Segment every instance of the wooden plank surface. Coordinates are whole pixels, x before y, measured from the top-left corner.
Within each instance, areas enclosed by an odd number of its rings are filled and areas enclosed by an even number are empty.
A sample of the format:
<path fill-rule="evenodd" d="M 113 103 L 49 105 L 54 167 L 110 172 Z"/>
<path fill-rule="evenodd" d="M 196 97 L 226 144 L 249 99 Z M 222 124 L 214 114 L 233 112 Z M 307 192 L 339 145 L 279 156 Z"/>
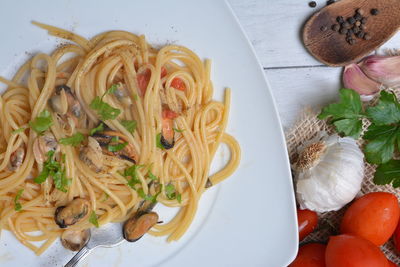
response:
<path fill-rule="evenodd" d="M 308 4 L 310 0 L 228 0 L 245 30 L 253 45 L 264 68 L 279 67 L 313 66 L 321 64 L 308 54 L 302 44 L 301 35 L 302 27 L 310 15 L 326 5 L 326 0 L 316 0 L 317 4 L 317 8 L 310 8 Z M 384 47 L 400 47 L 400 34 L 396 34 Z"/>

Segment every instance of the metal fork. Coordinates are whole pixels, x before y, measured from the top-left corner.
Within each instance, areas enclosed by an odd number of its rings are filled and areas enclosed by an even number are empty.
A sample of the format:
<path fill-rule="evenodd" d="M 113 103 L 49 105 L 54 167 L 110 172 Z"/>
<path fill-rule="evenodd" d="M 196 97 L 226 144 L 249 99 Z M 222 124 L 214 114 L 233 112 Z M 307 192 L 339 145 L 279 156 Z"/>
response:
<path fill-rule="evenodd" d="M 123 223 L 109 223 L 99 228 L 93 228 L 89 231 L 91 231 L 91 236 L 87 244 L 63 267 L 71 267 L 75 266 L 93 250 L 98 247 L 114 247 L 121 244 L 125 240 L 123 237 Z"/>

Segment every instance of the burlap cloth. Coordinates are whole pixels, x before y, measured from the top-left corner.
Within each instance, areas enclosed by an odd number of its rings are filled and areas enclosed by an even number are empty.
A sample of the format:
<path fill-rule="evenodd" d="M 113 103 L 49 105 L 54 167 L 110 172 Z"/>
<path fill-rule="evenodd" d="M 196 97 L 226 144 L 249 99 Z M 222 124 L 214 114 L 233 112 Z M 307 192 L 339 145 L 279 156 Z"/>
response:
<path fill-rule="evenodd" d="M 308 109 L 307 109 L 292 129 L 286 132 L 286 139 L 289 156 L 292 164 L 296 161 L 297 155 L 297 148 L 306 141 L 312 139 L 318 132 L 325 131 L 329 134 L 336 133 L 333 127 L 324 121 L 322 121 L 317 118 L 318 112 Z M 339 226 L 343 215 L 348 206 L 347 206 L 336 212 L 319 213 L 319 224 L 315 231 L 303 240 L 301 244 L 312 242 L 327 242 L 329 237 L 329 236 L 339 234 Z M 400 190 L 396 190 L 391 186 L 378 186 L 373 183 L 373 178 L 376 167 L 365 162 L 365 175 L 361 190 L 361 194 L 365 194 L 370 192 L 383 191 L 394 193 L 400 200 Z M 392 240 L 390 240 L 380 248 L 385 253 L 388 258 L 397 264 L 400 264 L 400 253 L 396 252 Z M 368 123 L 364 120 L 363 127 L 364 131 L 368 127 Z M 399 97 L 400 94 L 400 89 L 396 89 L 395 92 Z M 362 146 L 361 140 L 358 145 Z"/>

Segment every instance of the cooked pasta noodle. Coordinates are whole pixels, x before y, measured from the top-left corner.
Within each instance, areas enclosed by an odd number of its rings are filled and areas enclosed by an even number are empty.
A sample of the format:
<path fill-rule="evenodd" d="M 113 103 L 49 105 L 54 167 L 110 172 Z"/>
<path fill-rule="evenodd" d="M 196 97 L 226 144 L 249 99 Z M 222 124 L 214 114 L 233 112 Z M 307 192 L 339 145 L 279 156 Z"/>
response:
<path fill-rule="evenodd" d="M 144 37 L 121 31 L 111 31 L 100 34 L 89 40 L 74 33 L 51 26 L 33 22 L 38 26 L 48 31 L 50 35 L 66 39 L 66 43 L 50 54 L 37 54 L 20 68 L 10 81 L 0 76 L 0 82 L 5 83 L 7 88 L 0 98 L 0 228 L 12 231 L 18 240 L 39 255 L 67 230 L 80 230 L 94 227 L 90 218 L 94 213 L 100 226 L 112 222 L 123 222 L 138 211 L 145 202 L 158 202 L 169 207 L 179 207 L 179 212 L 171 221 L 157 224 L 148 232 L 155 236 L 168 236 L 168 241 L 178 240 L 186 232 L 196 213 L 200 197 L 208 187 L 219 183 L 232 174 L 238 166 L 240 159 L 240 148 L 236 140 L 225 132 L 229 115 L 231 91 L 226 88 L 223 102 L 212 101 L 213 87 L 210 78 L 211 61 L 203 62 L 194 52 L 182 46 L 168 45 L 158 50 L 149 45 Z M 73 224 L 63 229 L 54 220 L 57 207 L 64 206 L 77 198 L 88 199 L 91 210 Z M 230 151 L 230 160 L 223 169 L 210 176 L 210 165 L 221 143 L 226 144 Z M 70 137 L 79 139 L 77 144 L 68 143 Z M 109 140 L 106 146 L 101 142 L 101 138 Z M 38 124 L 50 120 L 47 126 Z M 100 125 L 99 132 L 93 131 Z"/>

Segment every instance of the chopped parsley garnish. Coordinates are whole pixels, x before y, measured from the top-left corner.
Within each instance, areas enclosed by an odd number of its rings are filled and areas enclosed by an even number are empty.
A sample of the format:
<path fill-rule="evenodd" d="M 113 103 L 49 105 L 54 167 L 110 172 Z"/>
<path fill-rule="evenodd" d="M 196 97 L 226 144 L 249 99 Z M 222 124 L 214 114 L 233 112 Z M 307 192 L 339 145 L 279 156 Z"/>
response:
<path fill-rule="evenodd" d="M 107 149 L 111 152 L 117 152 L 125 148 L 128 144 L 128 142 L 120 143 L 117 142 L 119 142 L 119 138 L 118 136 L 114 136 L 111 140 L 110 145 L 109 143 Z M 114 144 L 112 144 L 113 142 Z M 117 144 L 115 144 L 116 142 Z"/>
<path fill-rule="evenodd" d="M 32 129 L 36 132 L 40 134 L 47 130 L 51 125 L 52 127 L 53 123 L 51 115 L 49 111 L 47 110 L 43 110 L 35 119 L 34 121 L 30 121 L 29 124 Z"/>
<path fill-rule="evenodd" d="M 178 133 L 181 133 L 185 131 L 185 129 L 181 129 L 173 128 L 174 131 Z"/>
<path fill-rule="evenodd" d="M 77 133 L 70 137 L 65 138 L 61 138 L 60 140 L 60 144 L 66 145 L 77 146 L 84 140 L 84 136 L 83 134 L 78 132 L 79 133 Z"/>
<path fill-rule="evenodd" d="M 121 124 L 131 133 L 133 133 L 135 130 L 137 126 L 137 121 L 133 120 L 124 120 L 120 122 L 122 123 Z"/>
<path fill-rule="evenodd" d="M 27 128 L 24 127 L 20 127 L 22 128 L 17 129 L 12 132 L 12 134 L 17 134 L 22 132 Z"/>
<path fill-rule="evenodd" d="M 165 149 L 162 143 L 161 142 L 161 133 L 160 133 L 156 135 L 156 146 L 161 149 Z"/>
<path fill-rule="evenodd" d="M 96 213 L 94 212 L 96 211 L 92 211 L 89 218 L 89 222 L 92 224 L 97 228 L 99 228 L 98 217 Z"/>
<path fill-rule="evenodd" d="M 177 199 L 178 202 L 181 203 L 181 194 L 177 192 L 176 191 L 175 186 L 172 184 L 168 184 L 165 188 L 165 193 L 168 199 L 173 200 L 173 199 Z"/>
<path fill-rule="evenodd" d="M 104 194 L 104 196 L 102 200 L 100 201 L 103 202 L 104 202 L 108 200 L 109 199 L 109 195 L 105 192 L 103 192 Z"/>
<path fill-rule="evenodd" d="M 20 211 L 22 208 L 22 206 L 20 202 L 19 201 L 20 197 L 21 197 L 24 190 L 25 189 L 20 189 L 17 193 L 14 199 L 15 210 L 18 211 Z"/>
<path fill-rule="evenodd" d="M 132 178 L 129 180 L 128 181 L 128 187 L 129 185 L 132 189 L 136 190 L 135 186 L 136 184 L 140 184 L 140 181 L 138 177 L 138 173 L 137 173 L 139 168 L 144 167 L 141 165 L 132 165 L 132 166 L 124 170 L 123 176 L 127 178 L 130 177 Z"/>
<path fill-rule="evenodd" d="M 39 175 L 35 178 L 34 177 L 34 182 L 38 184 L 41 184 L 46 181 L 46 180 L 49 176 L 53 179 L 55 187 L 60 191 L 64 192 L 68 192 L 67 191 L 66 187 L 68 187 L 71 181 L 71 180 L 66 177 L 65 169 L 62 167 L 60 163 L 56 161 L 53 157 L 55 152 L 51 150 L 47 153 L 47 157 L 48 159 L 44 162 L 43 167 L 43 169 Z"/>
<path fill-rule="evenodd" d="M 111 120 L 115 119 L 120 115 L 121 111 L 121 110 L 118 109 L 113 107 L 107 103 L 103 101 L 104 96 L 107 94 L 112 94 L 117 90 L 118 86 L 114 84 L 104 93 L 102 97 L 96 96 L 92 101 L 90 105 L 90 107 L 94 110 L 96 110 L 101 120 Z"/>
<path fill-rule="evenodd" d="M 149 201 L 153 203 L 156 203 L 157 202 L 157 198 L 161 192 L 162 190 L 162 185 L 160 185 L 160 190 L 153 196 L 149 194 L 147 195 L 145 194 L 143 188 L 139 188 L 137 191 L 138 195 L 143 199 L 147 201 Z"/>
<path fill-rule="evenodd" d="M 151 169 L 149 169 L 147 174 L 149 178 L 153 181 L 155 181 L 159 180 L 159 178 L 153 174 L 150 170 Z"/>
<path fill-rule="evenodd" d="M 92 129 L 91 130 L 89 134 L 91 135 L 89 136 L 91 136 L 98 132 L 102 132 L 104 129 L 104 124 L 101 122 L 98 126 Z"/>

